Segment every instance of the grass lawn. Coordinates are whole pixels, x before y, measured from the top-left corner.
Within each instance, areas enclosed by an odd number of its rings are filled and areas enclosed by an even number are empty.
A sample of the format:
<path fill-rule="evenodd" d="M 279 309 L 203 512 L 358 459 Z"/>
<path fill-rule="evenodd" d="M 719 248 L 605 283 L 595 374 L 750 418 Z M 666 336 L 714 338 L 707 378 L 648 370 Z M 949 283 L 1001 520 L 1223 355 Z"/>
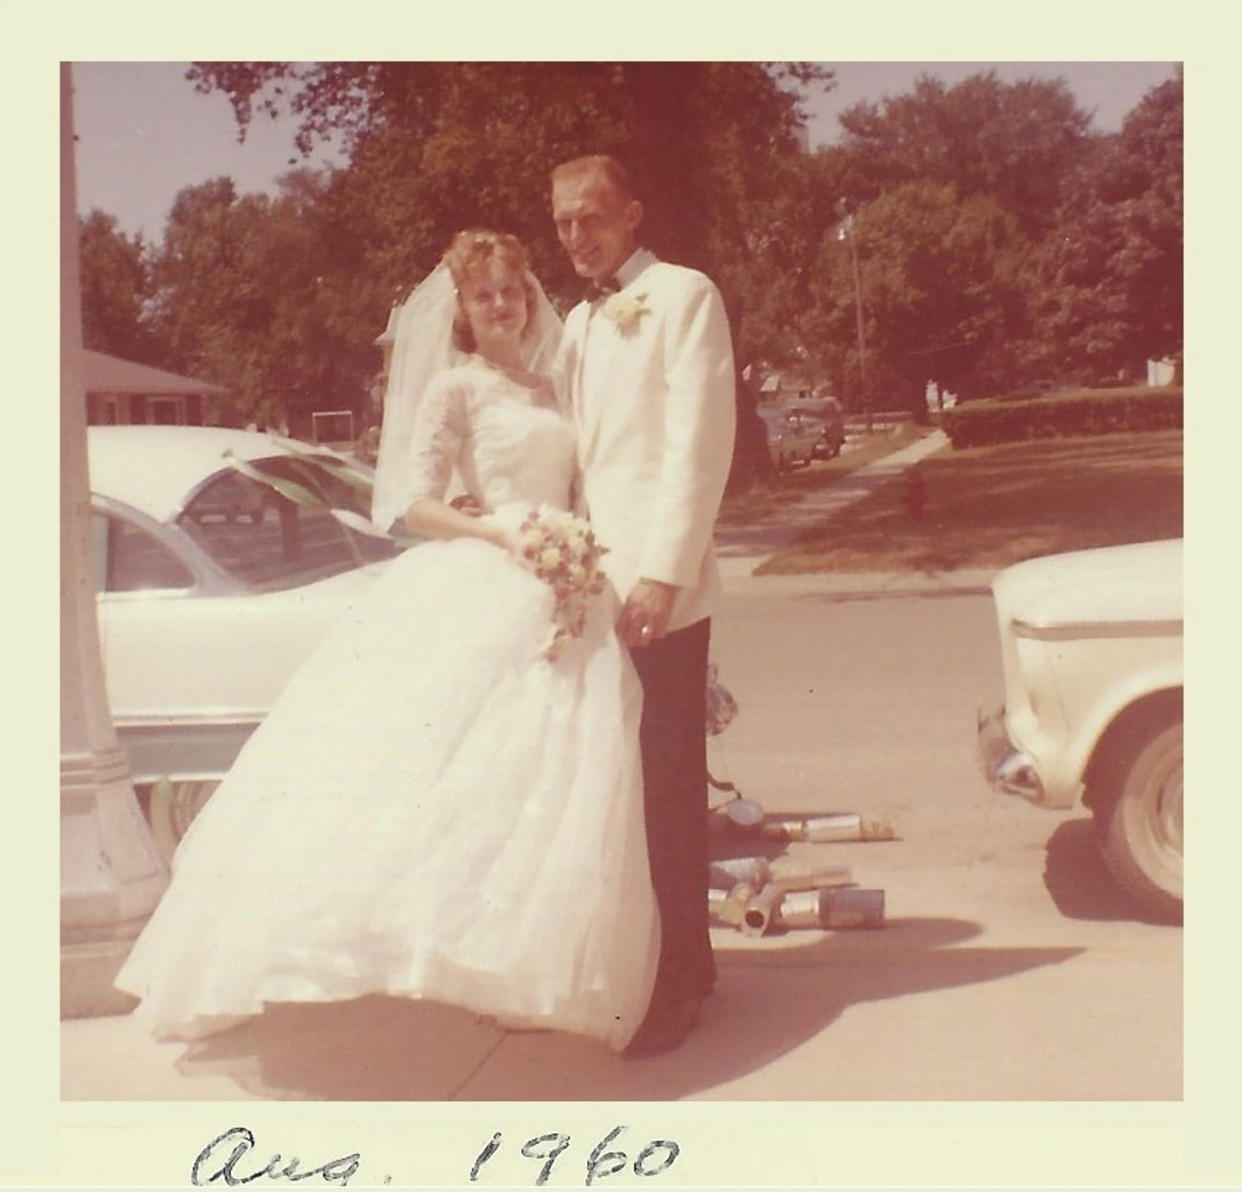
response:
<path fill-rule="evenodd" d="M 927 429 L 904 424 L 888 434 L 875 434 L 856 445 L 852 442 L 848 451 L 832 459 L 801 466 L 777 477 L 773 489 L 758 487 L 752 491 L 728 496 L 722 504 L 718 518 L 720 525 L 745 525 L 786 505 L 796 502 L 809 493 L 827 485 L 844 474 L 911 443 L 927 433 Z"/>
<path fill-rule="evenodd" d="M 922 520 L 913 520 L 904 508 L 902 482 L 887 485 L 808 533 L 760 567 L 758 574 L 821 572 L 936 571 L 963 568 L 997 568 L 1037 555 L 1153 539 L 1177 537 L 1183 533 L 1183 438 L 1181 430 L 1033 441 L 959 450 L 947 448 L 919 464 L 925 481 L 925 511 Z"/>

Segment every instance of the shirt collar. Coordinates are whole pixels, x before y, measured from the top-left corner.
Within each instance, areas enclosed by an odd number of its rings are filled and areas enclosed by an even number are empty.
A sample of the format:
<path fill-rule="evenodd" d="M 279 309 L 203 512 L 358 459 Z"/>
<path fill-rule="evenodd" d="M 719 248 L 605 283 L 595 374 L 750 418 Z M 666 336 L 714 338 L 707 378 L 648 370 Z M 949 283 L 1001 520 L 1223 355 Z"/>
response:
<path fill-rule="evenodd" d="M 645 248 L 639 247 L 617 270 L 615 275 L 620 286 L 624 288 L 637 279 L 645 269 L 657 261 L 656 256 Z"/>

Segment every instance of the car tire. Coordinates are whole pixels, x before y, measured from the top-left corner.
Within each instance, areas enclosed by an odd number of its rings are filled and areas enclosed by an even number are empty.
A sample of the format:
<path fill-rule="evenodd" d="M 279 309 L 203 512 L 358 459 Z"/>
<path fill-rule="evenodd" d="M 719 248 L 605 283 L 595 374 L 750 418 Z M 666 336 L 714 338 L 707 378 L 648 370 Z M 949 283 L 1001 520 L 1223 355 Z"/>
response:
<path fill-rule="evenodd" d="M 206 780 L 163 781 L 154 783 L 147 789 L 145 802 L 148 820 L 153 838 L 160 853 L 166 862 L 170 862 L 177 847 L 190 825 L 219 785 L 218 780 Z"/>
<path fill-rule="evenodd" d="M 1120 776 L 1111 797 L 1098 799 L 1094 812 L 1100 832 L 1101 855 L 1114 878 L 1150 916 L 1163 922 L 1181 922 L 1183 914 L 1183 724 L 1180 718 L 1173 722 L 1155 722 L 1153 730 L 1129 749 L 1114 772 Z"/>

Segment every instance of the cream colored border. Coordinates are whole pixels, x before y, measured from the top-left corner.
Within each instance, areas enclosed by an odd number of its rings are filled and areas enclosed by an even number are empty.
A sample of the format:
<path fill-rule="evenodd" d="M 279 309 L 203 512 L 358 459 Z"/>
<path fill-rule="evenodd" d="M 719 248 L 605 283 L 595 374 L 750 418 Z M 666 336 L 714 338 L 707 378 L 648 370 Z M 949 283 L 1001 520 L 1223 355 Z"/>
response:
<path fill-rule="evenodd" d="M 1235 598 L 1237 436 L 1236 283 L 1223 266 L 1237 264 L 1236 127 L 1225 115 L 1238 107 L 1232 36 L 1207 5 L 1042 3 L 1007 9 L 998 28 L 995 4 L 760 5 L 748 16 L 706 5 L 691 13 L 648 1 L 606 5 L 449 5 L 438 20 L 434 5 L 261 6 L 231 1 L 193 10 L 152 3 L 28 5 L 6 13 L 4 57 L 4 364 L 7 400 L 3 469 L 4 559 L 4 969 L 0 1181 L 7 1187 L 170 1187 L 208 1131 L 242 1120 L 284 1149 L 316 1154 L 362 1148 L 396 1188 L 461 1184 L 479 1139 L 500 1128 L 510 1140 L 555 1127 L 587 1138 L 627 1121 L 630 1138 L 673 1137 L 690 1156 L 676 1168 L 680 1181 L 695 1187 L 1201 1187 L 1236 1184 L 1241 1170 L 1237 1137 L 1237 892 L 1224 876 L 1237 868 L 1238 780 L 1228 749 L 1237 697 L 1222 682 L 1236 676 Z M 1044 60 L 1103 58 L 1186 60 L 1191 203 L 1187 240 L 1190 388 L 1188 444 L 1190 733 L 1192 788 L 1212 794 L 1191 804 L 1186 1000 L 1186 1098 L 1183 1105 L 734 1104 L 562 1105 L 249 1104 L 231 1114 L 227 1105 L 59 1104 L 57 1086 L 56 947 L 57 765 L 54 613 L 57 349 L 57 61 L 67 59 L 391 56 L 398 51 L 435 57 L 623 57 Z M 515 1187 L 533 1186 L 515 1169 Z M 162 32 L 182 21 L 182 37 Z"/>

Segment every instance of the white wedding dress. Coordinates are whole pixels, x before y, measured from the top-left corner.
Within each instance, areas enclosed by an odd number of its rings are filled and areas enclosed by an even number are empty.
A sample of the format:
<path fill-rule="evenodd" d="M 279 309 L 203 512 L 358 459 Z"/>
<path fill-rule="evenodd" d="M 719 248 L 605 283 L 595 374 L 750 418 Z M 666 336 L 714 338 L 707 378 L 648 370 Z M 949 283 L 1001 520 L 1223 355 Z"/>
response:
<path fill-rule="evenodd" d="M 171 884 L 116 981 L 142 1000 L 136 1012 L 164 1037 L 195 1037 L 261 1011 L 264 1002 L 340 1000 L 375 993 L 450 1002 L 515 1027 L 554 1028 L 593 1036 L 620 1050 L 642 1022 L 654 977 L 659 941 L 658 914 L 648 872 L 637 734 L 642 696 L 627 653 L 614 636 L 615 595 L 596 600 L 583 638 L 571 641 L 551 664 L 539 656 L 552 613 L 552 590 L 497 547 L 472 538 L 419 544 L 390 563 L 372 590 L 301 668 L 184 838 L 175 856 Z M 417 412 L 408 495 L 441 495 L 455 464 L 466 485 L 488 508 L 516 518 L 533 503 L 566 507 L 574 465 L 572 429 L 546 390 L 532 390 L 477 362 L 441 374 Z"/>

